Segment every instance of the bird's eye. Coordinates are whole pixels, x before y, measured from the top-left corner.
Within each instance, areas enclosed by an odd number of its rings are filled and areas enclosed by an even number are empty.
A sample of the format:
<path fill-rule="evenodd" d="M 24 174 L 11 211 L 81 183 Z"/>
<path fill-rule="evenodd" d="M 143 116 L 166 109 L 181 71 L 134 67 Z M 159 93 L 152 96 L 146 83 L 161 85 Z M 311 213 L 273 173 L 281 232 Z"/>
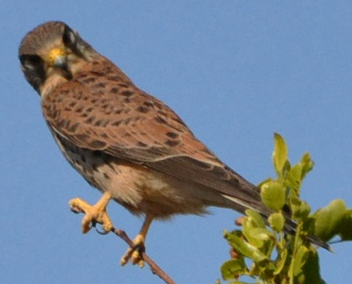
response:
<path fill-rule="evenodd" d="M 35 90 L 39 93 L 39 89 L 42 84 L 43 84 L 46 78 L 46 76 L 44 68 L 44 63 L 43 59 L 39 56 L 37 55 L 33 55 L 23 54 L 19 56 L 19 57 L 21 64 L 22 70 L 28 82 L 32 85 Z"/>
<path fill-rule="evenodd" d="M 43 62 L 42 58 L 37 55 L 33 55 L 23 54 L 25 55 L 20 55 L 19 59 L 23 68 L 28 71 L 32 71 L 43 68 L 44 60 Z"/>
<path fill-rule="evenodd" d="M 72 29 L 67 26 L 65 26 L 65 27 L 62 39 L 65 46 L 69 47 L 73 49 L 76 47 L 78 38 L 76 34 Z"/>

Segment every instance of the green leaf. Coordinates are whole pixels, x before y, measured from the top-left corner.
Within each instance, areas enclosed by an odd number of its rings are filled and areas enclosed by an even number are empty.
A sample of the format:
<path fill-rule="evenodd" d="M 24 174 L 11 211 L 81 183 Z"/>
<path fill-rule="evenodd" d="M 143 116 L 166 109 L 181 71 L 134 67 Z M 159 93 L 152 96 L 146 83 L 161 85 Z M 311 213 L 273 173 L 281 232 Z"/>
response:
<path fill-rule="evenodd" d="M 296 278 L 296 283 L 301 284 L 299 283 L 306 284 L 306 283 L 313 284 L 321 284 L 325 283 L 321 278 L 320 274 L 319 259 L 316 249 L 312 248 L 311 248 L 308 253 L 308 257 L 306 260 L 301 272 Z"/>
<path fill-rule="evenodd" d="M 288 150 L 285 141 L 279 134 L 275 133 L 274 134 L 274 144 L 273 161 L 274 167 L 277 173 L 281 176 L 288 158 Z"/>
<path fill-rule="evenodd" d="M 314 163 L 312 159 L 311 158 L 309 153 L 305 153 L 302 157 L 300 163 L 302 166 L 302 174 L 301 179 L 303 180 L 308 172 L 312 170 L 314 166 Z"/>
<path fill-rule="evenodd" d="M 225 262 L 221 267 L 221 271 L 223 279 L 226 280 L 236 279 L 237 278 L 239 274 L 245 274 L 246 270 L 246 266 L 244 260 L 242 259 L 232 259 L 230 260 Z"/>
<path fill-rule="evenodd" d="M 253 226 L 254 226 L 258 228 L 266 228 L 266 225 L 264 220 L 262 216 L 256 211 L 251 209 L 247 209 L 245 212 L 248 217 L 250 217 L 251 221 L 252 223 L 253 221 Z"/>
<path fill-rule="evenodd" d="M 288 160 L 288 151 L 285 141 L 279 134 L 274 134 L 273 164 L 278 176 L 276 180 L 270 178 L 264 181 L 259 185 L 262 201 L 273 213 L 269 216 L 267 222 L 257 211 L 247 210 L 242 225 L 242 231 L 238 230 L 230 233 L 225 233 L 226 238 L 237 255 L 233 254 L 234 258 L 224 264 L 221 269 L 224 279 L 230 280 L 232 284 L 245 284 L 239 280 L 242 275 L 252 278 L 258 283 L 303 284 L 327 284 L 320 278 L 318 251 L 309 243 L 309 237 L 314 235 L 325 241 L 336 235 L 341 236 L 342 240 L 352 240 L 352 209 L 347 210 L 343 200 L 335 200 L 327 206 L 313 214 L 309 214 L 311 210 L 307 203 L 300 199 L 300 191 L 303 179 L 312 170 L 314 163 L 309 154 L 305 153 L 297 164 L 292 166 Z M 283 233 L 287 221 L 284 216 L 283 207 L 287 213 L 291 212 L 292 220 L 296 222 L 295 235 L 287 235 Z M 268 223 L 272 229 L 267 228 Z"/>
<path fill-rule="evenodd" d="M 282 213 L 280 212 L 278 213 L 274 213 L 269 216 L 268 221 L 270 225 L 270 226 L 274 231 L 279 232 L 283 231 L 283 230 L 285 223 L 285 219 Z"/>
<path fill-rule="evenodd" d="M 262 216 L 257 212 L 253 210 L 248 209 L 246 212 L 247 217 L 244 218 L 242 226 L 242 230 L 244 235 L 250 244 L 256 246 L 254 247 L 260 248 L 263 253 L 267 254 L 268 250 L 273 249 L 275 237 L 267 228 L 264 220 Z"/>
<path fill-rule="evenodd" d="M 281 273 L 285 266 L 288 254 L 288 253 L 287 249 L 285 249 L 280 252 L 279 259 L 277 262 L 276 266 L 276 270 L 274 271 L 274 275 L 279 275 Z"/>
<path fill-rule="evenodd" d="M 281 184 L 277 182 L 269 182 L 264 184 L 263 184 L 261 188 L 261 197 L 264 204 L 270 209 L 274 211 L 278 211 L 282 209 L 286 202 L 286 188 Z"/>
<path fill-rule="evenodd" d="M 245 241 L 242 236 L 242 233 L 239 231 L 235 231 L 230 233 L 225 233 L 225 237 L 228 241 L 230 245 L 234 248 L 235 251 L 240 253 L 244 256 L 249 258 L 256 262 L 260 262 L 268 260 L 267 256 L 260 251 L 259 249 Z"/>
<path fill-rule="evenodd" d="M 243 231 L 243 233 L 247 239 L 249 243 L 253 245 L 258 248 L 262 248 L 265 244 L 266 243 L 272 240 L 273 238 L 272 234 L 266 229 L 262 228 L 258 228 L 248 227 L 246 224 L 250 222 L 244 222 Z"/>
<path fill-rule="evenodd" d="M 302 179 L 302 165 L 299 163 L 290 168 L 286 175 L 286 179 L 289 184 L 289 187 L 294 190 L 295 190 L 296 193 L 299 194 L 299 190 L 301 185 Z"/>
<path fill-rule="evenodd" d="M 296 253 L 294 258 L 293 258 L 291 263 L 290 270 L 291 277 L 295 278 L 302 272 L 302 268 L 307 260 L 309 255 L 309 251 L 307 247 L 303 246 L 300 246 Z"/>
<path fill-rule="evenodd" d="M 314 234 L 322 240 L 327 241 L 336 235 L 340 233 L 341 225 L 347 211 L 344 201 L 339 199 L 340 200 L 334 200 L 326 207 L 319 210 L 314 214 L 315 222 Z"/>
<path fill-rule="evenodd" d="M 309 205 L 304 201 L 300 200 L 297 195 L 293 194 L 292 193 L 289 199 L 290 201 L 290 205 L 292 212 L 292 216 L 294 220 L 297 220 L 305 218 L 309 215 L 310 211 L 311 210 Z"/>
<path fill-rule="evenodd" d="M 342 240 L 352 240 L 352 209 L 350 209 L 346 211 L 346 212 L 341 223 L 341 228 L 339 234 Z"/>

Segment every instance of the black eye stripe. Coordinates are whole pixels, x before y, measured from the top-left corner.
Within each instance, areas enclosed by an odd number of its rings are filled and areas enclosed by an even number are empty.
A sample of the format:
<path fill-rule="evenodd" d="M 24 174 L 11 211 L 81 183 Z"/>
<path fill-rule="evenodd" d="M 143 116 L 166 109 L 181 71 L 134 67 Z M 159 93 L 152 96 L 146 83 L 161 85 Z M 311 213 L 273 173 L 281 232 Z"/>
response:
<path fill-rule="evenodd" d="M 84 55 L 82 51 L 82 48 L 86 47 L 87 45 L 81 38 L 78 33 L 73 31 L 72 29 L 67 26 L 66 26 L 63 33 L 62 38 L 62 40 L 65 46 L 72 50 L 75 54 L 77 56 L 84 58 Z"/>
<path fill-rule="evenodd" d="M 35 69 L 39 67 L 43 66 L 44 62 L 41 57 L 40 57 L 37 55 L 30 55 L 24 54 L 19 57 L 21 64 L 21 65 L 27 69 Z"/>
<path fill-rule="evenodd" d="M 75 33 L 72 29 L 67 26 L 65 26 L 62 39 L 64 44 L 69 47 L 72 48 L 76 46 L 77 42 L 77 37 Z"/>
<path fill-rule="evenodd" d="M 42 86 L 46 79 L 46 74 L 44 68 L 44 63 L 43 59 L 39 56 L 37 55 L 27 54 L 23 54 L 19 56 L 19 58 L 22 66 L 22 70 L 28 82 L 32 85 L 35 90 L 39 93 L 40 86 Z"/>

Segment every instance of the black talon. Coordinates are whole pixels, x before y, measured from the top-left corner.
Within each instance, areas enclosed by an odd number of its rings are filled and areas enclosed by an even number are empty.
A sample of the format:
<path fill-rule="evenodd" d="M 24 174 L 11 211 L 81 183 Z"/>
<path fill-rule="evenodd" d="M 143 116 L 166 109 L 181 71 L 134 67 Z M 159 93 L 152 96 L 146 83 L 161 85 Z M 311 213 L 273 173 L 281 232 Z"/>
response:
<path fill-rule="evenodd" d="M 92 222 L 92 227 L 94 227 L 97 233 L 101 235 L 105 235 L 109 233 L 109 231 L 104 231 L 106 230 L 101 231 L 97 228 L 96 227 L 96 223 L 98 222 Z"/>
<path fill-rule="evenodd" d="M 70 208 L 71 212 L 75 213 L 76 214 L 82 213 L 82 211 L 74 208 Z"/>

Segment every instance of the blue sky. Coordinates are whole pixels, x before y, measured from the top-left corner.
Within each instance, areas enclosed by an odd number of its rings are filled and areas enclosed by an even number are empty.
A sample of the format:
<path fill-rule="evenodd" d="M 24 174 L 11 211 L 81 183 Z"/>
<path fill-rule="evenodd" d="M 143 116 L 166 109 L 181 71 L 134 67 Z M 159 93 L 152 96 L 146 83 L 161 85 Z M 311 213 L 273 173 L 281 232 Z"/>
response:
<path fill-rule="evenodd" d="M 304 184 L 303 196 L 315 209 L 327 205 L 332 199 L 343 198 L 351 208 L 352 136 L 352 1 L 342 1 L 111 1 L 107 3 L 86 0 L 68 1 L 23 1 L 15 0 L 2 2 L 0 12 L 0 75 L 0 193 L 0 282 L 5 283 L 163 283 L 147 269 L 130 266 L 120 267 L 118 263 L 127 246 L 113 235 L 101 236 L 93 232 L 87 235 L 80 234 L 81 215 L 74 215 L 69 211 L 68 201 L 77 195 L 92 203 L 101 195 L 89 186 L 66 162 L 54 142 L 42 117 L 39 97 L 31 88 L 21 74 L 17 57 L 18 46 L 24 34 L 37 25 L 49 20 L 61 20 L 66 22 L 99 51 L 123 69 L 139 87 L 167 103 L 186 121 L 196 135 L 226 163 L 252 182 L 257 183 L 274 174 L 271 162 L 274 132 L 280 132 L 288 143 L 292 162 L 297 162 L 305 150 L 310 152 L 316 165 Z M 234 229 L 233 222 L 239 215 L 233 211 L 214 208 L 209 217 L 183 216 L 166 223 L 154 222 L 147 239 L 147 253 L 178 283 L 213 283 L 220 277 L 219 266 L 229 258 L 227 245 L 222 236 L 222 229 Z M 352 243 L 334 245 L 335 254 L 320 252 L 322 276 L 328 283 L 347 283 L 351 280 Z M 137 233 L 142 221 L 132 216 L 122 207 L 111 203 L 109 212 L 116 227 L 124 229 L 132 236 Z"/>

